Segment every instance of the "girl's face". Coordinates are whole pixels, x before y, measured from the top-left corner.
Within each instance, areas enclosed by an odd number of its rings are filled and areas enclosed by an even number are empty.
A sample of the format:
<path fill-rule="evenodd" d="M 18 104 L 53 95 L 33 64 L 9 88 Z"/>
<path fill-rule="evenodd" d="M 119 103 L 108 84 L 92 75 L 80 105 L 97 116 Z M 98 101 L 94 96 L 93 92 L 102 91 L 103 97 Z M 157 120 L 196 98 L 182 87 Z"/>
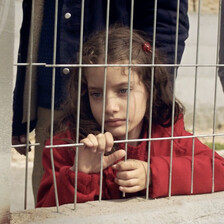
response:
<path fill-rule="evenodd" d="M 111 133 L 115 139 L 125 139 L 126 127 L 128 86 L 128 68 L 120 67 L 108 67 L 107 72 L 106 84 L 105 113 L 105 130 Z M 130 82 L 129 110 L 128 127 L 128 135 L 129 139 L 134 139 L 139 138 L 141 131 L 144 117 L 146 110 L 147 101 L 148 95 L 144 84 L 140 81 L 139 77 L 135 71 L 131 71 Z M 99 67 L 97 68 L 91 68 L 87 69 L 86 77 L 91 110 L 93 115 L 97 122 L 101 125 L 102 123 L 103 96 L 104 74 L 104 67 Z M 135 146 L 138 143 L 134 143 Z"/>

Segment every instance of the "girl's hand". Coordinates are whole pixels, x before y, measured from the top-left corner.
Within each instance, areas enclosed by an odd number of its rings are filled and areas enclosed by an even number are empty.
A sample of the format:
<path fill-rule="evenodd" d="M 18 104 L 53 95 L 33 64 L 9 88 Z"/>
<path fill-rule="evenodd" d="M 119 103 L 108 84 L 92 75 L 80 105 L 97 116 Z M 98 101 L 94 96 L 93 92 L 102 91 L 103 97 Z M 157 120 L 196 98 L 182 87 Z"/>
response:
<path fill-rule="evenodd" d="M 147 173 L 147 162 L 142 161 L 138 160 L 133 160 L 131 159 L 126 161 L 122 161 L 118 163 L 113 165 L 112 168 L 117 171 L 117 177 L 116 175 L 115 181 L 119 186 L 120 191 L 128 193 L 132 193 L 140 191 L 145 189 L 146 187 Z"/>
<path fill-rule="evenodd" d="M 97 173 L 100 171 L 100 167 L 101 153 L 110 152 L 113 146 L 114 141 L 113 138 L 112 134 L 108 132 L 105 133 L 96 135 L 90 134 L 85 138 L 80 141 L 85 144 L 83 145 L 85 146 L 79 147 L 78 160 L 78 171 L 85 173 Z M 125 156 L 125 151 L 123 150 L 118 150 L 113 153 L 107 156 L 103 156 L 103 169 L 104 169 L 108 167 L 114 163 L 115 161 L 119 160 Z M 71 170 L 75 171 L 75 161 L 73 167 L 71 167 Z"/>

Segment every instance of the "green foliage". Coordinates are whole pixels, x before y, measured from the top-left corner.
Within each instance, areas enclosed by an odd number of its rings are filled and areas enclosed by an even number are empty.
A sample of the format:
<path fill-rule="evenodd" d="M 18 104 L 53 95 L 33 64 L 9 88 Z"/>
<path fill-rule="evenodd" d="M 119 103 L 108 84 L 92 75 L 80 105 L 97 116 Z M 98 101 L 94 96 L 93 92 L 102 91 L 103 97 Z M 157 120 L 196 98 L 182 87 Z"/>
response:
<path fill-rule="evenodd" d="M 222 143 L 215 143 L 215 150 L 224 150 L 224 144 Z M 213 143 L 211 142 L 205 142 L 206 145 L 212 149 L 213 145 Z"/>

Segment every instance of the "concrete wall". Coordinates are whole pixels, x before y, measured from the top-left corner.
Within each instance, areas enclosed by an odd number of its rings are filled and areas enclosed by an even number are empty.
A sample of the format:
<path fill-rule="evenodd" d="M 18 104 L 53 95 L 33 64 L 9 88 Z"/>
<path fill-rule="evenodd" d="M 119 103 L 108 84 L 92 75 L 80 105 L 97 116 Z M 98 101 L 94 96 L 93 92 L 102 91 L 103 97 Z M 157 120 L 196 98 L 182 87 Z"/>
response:
<path fill-rule="evenodd" d="M 198 69 L 197 92 L 196 101 L 197 99 L 196 110 L 196 128 L 200 130 L 208 130 L 212 128 L 213 124 L 213 119 L 214 97 L 216 69 L 215 67 L 202 67 Z M 203 65 L 216 65 L 218 23 L 218 14 L 202 14 L 200 18 L 199 41 L 198 64 Z M 185 122 L 188 129 L 192 129 L 194 94 L 195 76 L 195 67 L 179 67 L 178 76 L 176 82 L 176 96 L 183 102 L 186 107 L 186 111 Z M 196 62 L 196 53 L 197 31 L 198 15 L 195 13 L 190 13 L 189 17 L 190 19 L 190 28 L 189 37 L 186 42 L 186 46 L 182 61 L 182 65 L 194 65 Z M 217 118 L 216 127 L 224 127 L 224 95 L 219 78 L 218 77 L 217 82 L 216 114 Z"/>
<path fill-rule="evenodd" d="M 14 0 L 1 0 L 0 3 L 0 69 L 1 67 L 0 74 L 1 79 L 0 84 L 0 136 L 0 168 L 1 172 L 0 179 L 0 223 L 8 223 L 10 207 L 10 174 L 11 138 L 11 131 L 12 109 L 12 91 L 13 65 L 13 61 L 14 27 Z"/>
<path fill-rule="evenodd" d="M 40 223 L 49 224 L 61 223 L 66 224 L 74 223 L 77 224 L 103 224 L 101 223 L 114 224 L 122 223 L 131 224 L 149 224 L 147 223 L 159 224 L 220 224 L 224 223 L 224 192 L 192 196 L 176 196 L 169 198 L 164 198 L 153 200 L 146 200 L 142 198 L 134 198 L 128 200 L 98 201 L 83 203 L 77 205 L 77 208 L 74 212 L 74 206 L 71 204 L 64 205 L 59 208 L 59 213 L 56 213 L 56 208 L 43 208 L 21 212 L 13 213 L 11 219 L 11 224 L 42 224 Z"/>

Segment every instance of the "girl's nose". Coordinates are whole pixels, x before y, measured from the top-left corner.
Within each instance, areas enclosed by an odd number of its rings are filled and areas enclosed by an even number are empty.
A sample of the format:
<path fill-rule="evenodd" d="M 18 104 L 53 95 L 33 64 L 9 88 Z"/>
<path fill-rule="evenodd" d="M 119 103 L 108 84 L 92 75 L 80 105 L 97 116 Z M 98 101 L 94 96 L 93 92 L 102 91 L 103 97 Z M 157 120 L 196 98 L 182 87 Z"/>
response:
<path fill-rule="evenodd" d="M 119 110 L 119 103 L 117 98 L 115 97 L 106 97 L 106 101 L 105 110 L 106 113 L 111 113 L 118 112 Z"/>

